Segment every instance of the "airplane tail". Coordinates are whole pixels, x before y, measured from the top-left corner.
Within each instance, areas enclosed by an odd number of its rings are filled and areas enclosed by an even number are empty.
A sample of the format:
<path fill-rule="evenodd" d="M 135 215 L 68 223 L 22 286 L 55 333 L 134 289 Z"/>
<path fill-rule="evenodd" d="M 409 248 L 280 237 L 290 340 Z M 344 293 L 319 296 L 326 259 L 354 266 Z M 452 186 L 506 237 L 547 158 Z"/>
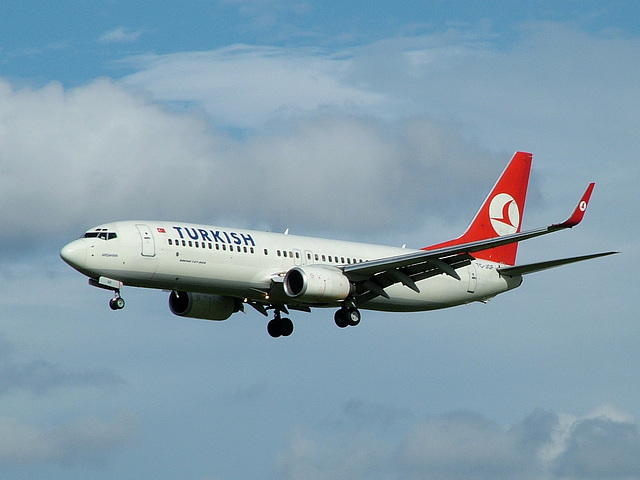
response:
<path fill-rule="evenodd" d="M 465 232 L 456 239 L 423 248 L 423 250 L 430 250 L 472 242 L 520 232 L 521 228 L 532 160 L 532 154 L 518 151 L 514 155 L 496 183 L 480 209 Z M 515 265 L 518 243 L 513 243 L 473 253 L 478 258 L 508 265 Z"/>

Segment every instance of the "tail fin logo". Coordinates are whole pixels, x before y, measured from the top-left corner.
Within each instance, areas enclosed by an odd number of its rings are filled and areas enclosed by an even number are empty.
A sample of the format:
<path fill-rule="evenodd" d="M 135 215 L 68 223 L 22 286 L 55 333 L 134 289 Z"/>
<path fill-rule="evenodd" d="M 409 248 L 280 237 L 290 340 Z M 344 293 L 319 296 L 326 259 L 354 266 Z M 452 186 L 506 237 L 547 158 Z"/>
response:
<path fill-rule="evenodd" d="M 492 227 L 499 236 L 515 233 L 518 231 L 520 224 L 520 211 L 517 203 L 511 195 L 505 193 L 501 193 L 492 198 L 489 208 L 489 215 Z"/>

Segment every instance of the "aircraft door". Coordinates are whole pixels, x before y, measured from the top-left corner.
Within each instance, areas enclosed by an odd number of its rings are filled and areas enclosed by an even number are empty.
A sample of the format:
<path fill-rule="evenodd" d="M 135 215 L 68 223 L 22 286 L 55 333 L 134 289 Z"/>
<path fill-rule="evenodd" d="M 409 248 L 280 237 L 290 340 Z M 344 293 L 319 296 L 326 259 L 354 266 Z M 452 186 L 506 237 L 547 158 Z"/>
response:
<path fill-rule="evenodd" d="M 153 257 L 156 255 L 155 250 L 155 243 L 153 235 L 151 229 L 146 225 L 140 224 L 136 224 L 136 227 L 140 235 L 141 241 L 141 255 L 147 257 Z"/>
<path fill-rule="evenodd" d="M 469 276 L 468 293 L 474 293 L 477 285 L 477 272 L 475 263 L 472 262 L 468 267 Z"/>

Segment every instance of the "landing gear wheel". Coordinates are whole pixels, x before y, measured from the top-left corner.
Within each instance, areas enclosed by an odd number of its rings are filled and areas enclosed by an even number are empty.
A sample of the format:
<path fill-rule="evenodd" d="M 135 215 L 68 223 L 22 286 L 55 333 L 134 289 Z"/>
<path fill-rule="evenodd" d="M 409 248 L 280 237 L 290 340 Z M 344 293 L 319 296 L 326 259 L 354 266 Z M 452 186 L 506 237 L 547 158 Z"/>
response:
<path fill-rule="evenodd" d="M 334 319 L 334 320 L 336 324 L 339 328 L 345 328 L 350 325 L 348 319 L 347 314 L 347 310 L 341 308 L 335 312 Z"/>
<path fill-rule="evenodd" d="M 279 325 L 279 321 L 275 319 L 270 321 L 269 321 L 267 325 L 267 330 L 270 336 L 274 338 L 277 338 L 281 336 Z"/>
<path fill-rule="evenodd" d="M 123 298 L 118 296 L 113 298 L 109 301 L 109 305 L 112 310 L 120 310 L 124 308 L 125 304 L 125 302 Z"/>
<path fill-rule="evenodd" d="M 286 337 L 290 336 L 293 332 L 294 328 L 293 322 L 288 318 L 283 318 L 280 322 L 281 335 Z"/>
<path fill-rule="evenodd" d="M 347 310 L 347 314 L 348 324 L 351 326 L 356 326 L 360 323 L 361 317 L 360 313 L 358 309 L 353 307 L 354 308 L 350 308 Z"/>

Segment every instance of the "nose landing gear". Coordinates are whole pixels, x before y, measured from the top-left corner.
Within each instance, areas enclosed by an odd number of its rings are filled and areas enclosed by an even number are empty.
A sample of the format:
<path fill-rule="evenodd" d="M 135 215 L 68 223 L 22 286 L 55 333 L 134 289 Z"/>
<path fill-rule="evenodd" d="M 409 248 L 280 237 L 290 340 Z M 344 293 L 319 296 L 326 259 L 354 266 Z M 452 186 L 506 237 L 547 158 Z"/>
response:
<path fill-rule="evenodd" d="M 120 296 L 120 292 L 116 291 L 114 298 L 113 298 L 109 301 L 109 305 L 112 310 L 120 310 L 124 308 L 125 304 L 125 303 L 124 299 Z"/>
<path fill-rule="evenodd" d="M 123 309 L 125 305 L 125 301 L 121 296 L 120 291 L 123 286 L 123 282 L 105 277 L 101 277 L 97 278 L 89 278 L 89 284 L 92 286 L 103 289 L 113 291 L 115 296 L 109 301 L 109 305 L 112 310 L 119 310 Z"/>

